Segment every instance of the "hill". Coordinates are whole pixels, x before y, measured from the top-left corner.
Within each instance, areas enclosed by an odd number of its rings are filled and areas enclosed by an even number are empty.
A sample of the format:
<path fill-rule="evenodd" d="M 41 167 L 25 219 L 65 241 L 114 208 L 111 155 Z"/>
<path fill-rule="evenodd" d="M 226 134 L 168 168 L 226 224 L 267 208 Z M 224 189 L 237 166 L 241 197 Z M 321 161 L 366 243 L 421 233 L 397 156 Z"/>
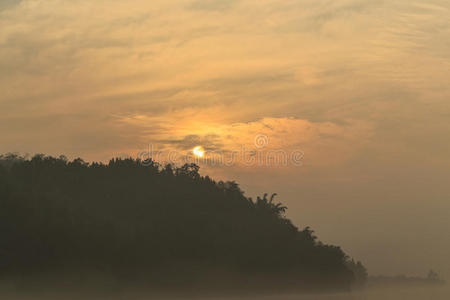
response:
<path fill-rule="evenodd" d="M 309 228 L 300 230 L 284 215 L 286 207 L 274 201 L 275 195 L 259 197 L 254 200 L 245 196 L 236 182 L 216 182 L 207 176 L 200 176 L 198 166 L 190 163 L 178 168 L 169 165 L 161 166 L 154 161 L 144 165 L 137 159 L 113 159 L 108 164 L 84 162 L 81 158 L 69 161 L 64 157 L 57 158 L 41 155 L 28 159 L 14 155 L 0 156 L 0 276 L 4 279 L 13 279 L 22 282 L 32 282 L 37 278 L 50 278 L 54 281 L 77 275 L 81 280 L 90 274 L 98 274 L 112 278 L 121 285 L 138 284 L 154 289 L 206 287 L 213 289 L 268 290 L 333 289 L 346 290 L 355 282 L 362 282 L 367 275 L 362 264 L 353 262 L 339 247 L 320 243 Z"/>

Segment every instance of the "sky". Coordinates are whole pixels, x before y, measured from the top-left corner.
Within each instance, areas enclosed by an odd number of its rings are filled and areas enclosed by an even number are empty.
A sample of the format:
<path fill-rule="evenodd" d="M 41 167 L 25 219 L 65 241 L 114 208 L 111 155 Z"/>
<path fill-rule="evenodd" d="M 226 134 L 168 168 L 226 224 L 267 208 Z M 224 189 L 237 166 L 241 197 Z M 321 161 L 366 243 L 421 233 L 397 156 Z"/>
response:
<path fill-rule="evenodd" d="M 371 274 L 425 274 L 431 268 L 450 276 L 450 39 L 450 2 L 446 0 L 208 0 L 126 0 L 0 0 L 0 152 L 41 153 L 83 158 L 88 161 L 107 161 L 112 157 L 140 157 L 161 152 L 157 160 L 182 162 L 195 146 L 203 146 L 209 157 L 222 158 L 222 163 L 200 160 L 201 172 L 222 180 L 236 180 L 249 196 L 277 192 L 278 200 L 290 207 L 287 215 L 299 227 L 311 226 L 323 241 L 339 245 L 350 255 L 364 262 Z"/>

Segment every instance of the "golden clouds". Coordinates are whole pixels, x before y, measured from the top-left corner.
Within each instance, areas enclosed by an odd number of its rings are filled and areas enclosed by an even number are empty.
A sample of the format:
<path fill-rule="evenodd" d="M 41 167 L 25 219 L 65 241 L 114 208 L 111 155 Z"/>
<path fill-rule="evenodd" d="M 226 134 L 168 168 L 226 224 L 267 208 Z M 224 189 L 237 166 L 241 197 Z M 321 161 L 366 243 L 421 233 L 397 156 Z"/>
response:
<path fill-rule="evenodd" d="M 181 112 L 180 115 L 188 115 L 188 118 L 172 118 L 169 126 L 167 122 L 163 134 L 158 135 L 153 132 L 147 136 L 149 145 L 156 150 L 189 152 L 194 147 L 202 144 L 211 155 L 228 155 L 233 152 L 239 154 L 233 162 L 233 167 L 245 167 L 242 161 L 243 152 L 257 151 L 264 153 L 272 151 L 282 151 L 288 154 L 295 151 L 302 152 L 305 157 L 304 162 L 306 166 L 322 167 L 344 163 L 367 145 L 372 134 L 373 126 L 369 123 L 351 120 L 341 124 L 330 122 L 313 122 L 291 118 L 265 118 L 250 122 L 243 122 L 227 124 L 216 123 L 200 118 L 201 114 L 193 116 L 186 112 Z M 123 118 L 124 122 L 151 129 L 152 124 L 157 122 L 146 116 L 137 115 Z M 262 146 L 256 140 L 259 136 L 265 137 Z M 293 167 L 289 163 L 285 167 Z"/>
<path fill-rule="evenodd" d="M 104 149 L 111 153 L 129 151 L 134 152 L 150 140 L 161 140 L 192 135 L 207 136 L 213 131 L 222 137 L 231 134 L 242 135 L 247 143 L 252 138 L 244 132 L 264 122 L 283 129 L 294 136 L 289 139 L 293 143 L 336 144 L 334 148 L 343 148 L 375 130 L 379 137 L 392 132 L 381 132 L 386 121 L 404 119 L 400 107 L 407 102 L 410 112 L 421 118 L 420 102 L 425 101 L 441 106 L 450 92 L 445 83 L 449 68 L 448 46 L 443 38 L 448 32 L 445 14 L 449 8 L 444 1 L 410 3 L 405 0 L 393 5 L 386 2 L 347 0 L 325 5 L 323 1 L 211 1 L 207 4 L 196 1 L 92 1 L 24 0 L 0 9 L 0 86 L 2 93 L 0 104 L 4 121 L 6 114 L 13 124 L 34 122 L 35 126 L 25 131 L 23 125 L 10 128 L 15 134 L 2 132 L 4 151 L 21 150 L 12 136 L 30 135 L 39 140 L 47 126 L 39 120 L 66 115 L 67 136 L 92 132 L 93 125 L 75 121 L 79 115 L 94 121 L 99 132 L 118 131 L 120 135 L 138 137 L 134 146 L 117 138 L 118 149 Z M 44 145 L 28 144 L 28 150 L 43 152 L 61 149 L 61 145 L 57 139 Z M 312 129 L 297 134 L 301 121 L 310 123 Z M 337 132 L 335 139 L 321 132 L 330 128 Z M 85 145 L 85 149 L 97 149 L 99 145 Z M 308 140 L 304 140 L 311 132 L 317 132 Z M 320 153 L 325 146 L 311 152 Z M 50 128 L 59 136 L 58 128 Z M 243 132 L 232 132 L 244 127 Z M 356 138 L 347 139 L 348 133 Z M 352 126 L 341 125 L 350 122 Z"/>

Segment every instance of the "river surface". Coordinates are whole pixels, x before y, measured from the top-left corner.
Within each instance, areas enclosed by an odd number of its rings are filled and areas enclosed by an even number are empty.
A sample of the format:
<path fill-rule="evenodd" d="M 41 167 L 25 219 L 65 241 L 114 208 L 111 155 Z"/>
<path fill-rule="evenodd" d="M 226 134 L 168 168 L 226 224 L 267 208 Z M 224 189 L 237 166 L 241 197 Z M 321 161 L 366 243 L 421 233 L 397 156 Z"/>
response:
<path fill-rule="evenodd" d="M 33 293 L 29 293 L 25 296 L 14 292 L 0 295 L 0 300 L 29 300 L 33 299 L 40 300 L 107 300 L 197 300 L 195 299 L 204 300 L 450 300 L 450 287 L 445 286 L 439 287 L 411 287 L 366 289 L 358 292 L 334 294 L 289 295 L 267 296 L 259 296 L 209 297 L 151 297 L 147 296 L 143 293 L 123 294 L 119 295 L 113 292 L 107 296 L 102 295 L 67 293 L 62 292 L 43 294 L 38 295 Z"/>
<path fill-rule="evenodd" d="M 446 286 L 442 287 L 411 287 L 407 288 L 403 287 L 399 288 L 388 288 L 368 289 L 358 292 L 339 294 L 327 294 L 305 295 L 294 295 L 274 296 L 244 297 L 220 298 L 222 297 L 214 298 L 209 298 L 212 300 L 269 300 L 450 300 L 450 288 Z"/>

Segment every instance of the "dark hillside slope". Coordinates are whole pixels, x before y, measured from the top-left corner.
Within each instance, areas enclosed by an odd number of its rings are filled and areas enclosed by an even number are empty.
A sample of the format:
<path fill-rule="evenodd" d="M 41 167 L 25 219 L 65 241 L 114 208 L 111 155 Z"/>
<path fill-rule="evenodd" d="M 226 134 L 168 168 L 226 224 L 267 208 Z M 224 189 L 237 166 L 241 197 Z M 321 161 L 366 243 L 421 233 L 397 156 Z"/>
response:
<path fill-rule="evenodd" d="M 255 200 L 246 197 L 235 182 L 218 183 L 207 177 L 199 176 L 197 165 L 186 165 L 180 168 L 162 167 L 155 163 L 143 166 L 139 161 L 128 159 L 113 159 L 108 164 L 86 163 L 80 159 L 68 162 L 64 157 L 56 158 L 39 155 L 29 159 L 9 155 L 0 157 L 0 275 L 4 278 L 33 278 L 48 274 L 79 272 L 100 272 L 123 282 L 143 282 L 146 286 L 163 287 L 187 287 L 206 282 L 212 287 L 238 286 L 249 289 L 267 287 L 267 281 L 281 289 L 312 288 L 347 289 L 363 266 L 349 260 L 340 248 L 318 242 L 310 229 L 299 230 L 284 216 L 285 208 L 266 195 Z"/>

